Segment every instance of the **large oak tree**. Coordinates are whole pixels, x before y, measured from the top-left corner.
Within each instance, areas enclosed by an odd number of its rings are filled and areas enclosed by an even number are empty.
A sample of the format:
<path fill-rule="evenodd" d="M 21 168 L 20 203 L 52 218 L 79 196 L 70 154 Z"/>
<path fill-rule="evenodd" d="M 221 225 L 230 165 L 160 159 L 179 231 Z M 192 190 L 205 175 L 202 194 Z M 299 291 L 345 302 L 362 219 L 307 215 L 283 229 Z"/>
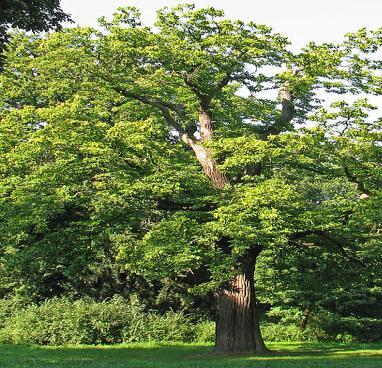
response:
<path fill-rule="evenodd" d="M 142 26 L 137 9 L 120 9 L 112 21 L 101 20 L 104 30 L 76 29 L 34 40 L 20 35 L 8 54 L 8 61 L 1 79 L 4 94 L 1 101 L 2 165 L 1 187 L 3 270 L 27 250 L 56 249 L 58 244 L 75 250 L 77 240 L 86 251 L 95 247 L 118 249 L 119 259 L 130 270 L 150 278 L 170 277 L 190 281 L 194 292 L 214 291 L 216 298 L 216 351 L 267 351 L 261 335 L 254 280 L 256 262 L 264 247 L 303 246 L 307 241 L 318 245 L 328 244 L 350 260 L 377 252 L 380 243 L 381 165 L 381 122 L 367 118 L 372 106 L 365 100 L 335 102 L 330 109 L 317 96 L 381 93 L 380 63 L 367 54 L 377 51 L 381 42 L 380 33 L 361 31 L 348 37 L 342 45 L 311 43 L 298 54 L 290 53 L 286 39 L 265 26 L 224 19 L 224 12 L 211 8 L 200 10 L 188 5 L 159 11 L 155 28 Z"/>

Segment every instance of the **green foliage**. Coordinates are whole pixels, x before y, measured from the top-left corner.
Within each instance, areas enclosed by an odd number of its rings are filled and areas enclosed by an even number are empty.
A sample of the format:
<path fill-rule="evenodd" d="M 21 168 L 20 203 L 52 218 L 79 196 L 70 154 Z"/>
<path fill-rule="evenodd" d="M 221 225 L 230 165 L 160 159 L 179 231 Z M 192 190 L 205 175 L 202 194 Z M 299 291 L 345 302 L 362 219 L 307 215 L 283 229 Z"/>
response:
<path fill-rule="evenodd" d="M 316 341 L 318 340 L 316 336 L 310 334 L 306 331 L 302 331 L 299 327 L 294 324 L 270 323 L 262 323 L 262 335 L 265 341 L 270 342 L 285 342 L 290 341 L 288 342 L 305 341 Z"/>
<path fill-rule="evenodd" d="M 322 311 L 311 317 L 312 321 L 308 329 L 307 334 L 315 336 L 317 340 L 324 341 L 355 342 L 365 342 L 382 341 L 382 319 L 353 316 L 351 317 L 342 317 L 335 314 Z"/>
<path fill-rule="evenodd" d="M 0 52 L 4 50 L 4 45 L 8 40 L 8 36 L 7 31 L 11 28 L 19 28 L 28 31 L 38 32 L 41 31 L 47 31 L 51 29 L 61 29 L 61 23 L 67 21 L 72 21 L 69 15 L 63 12 L 60 6 L 60 0 L 30 0 L 26 1 L 20 0 L 4 0 L 1 5 L 0 26 Z"/>
<path fill-rule="evenodd" d="M 195 337 L 194 342 L 207 343 L 213 343 L 215 340 L 215 323 L 212 321 L 204 321 L 197 323 L 195 326 Z"/>
<path fill-rule="evenodd" d="M 340 112 L 332 113 L 306 104 L 304 98 L 312 99 L 321 79 L 331 79 L 346 54 L 342 46 L 333 54 L 333 45 L 309 45 L 302 54 L 293 56 L 286 50 L 287 40 L 264 26 L 225 19 L 222 12 L 211 8 L 199 10 L 187 5 L 159 11 L 156 30 L 142 26 L 137 9 L 120 9 L 113 21 L 101 21 L 107 32 L 88 29 L 72 29 L 37 39 L 17 34 L 8 52 L 8 64 L 1 78 L 4 93 L 1 99 L 2 112 L 1 209 L 5 217 L 1 230 L 3 254 L 3 276 L 5 289 L 35 297 L 47 297 L 96 288 L 95 279 L 104 279 L 115 264 L 120 271 L 124 266 L 151 279 L 185 277 L 190 270 L 197 270 L 207 264 L 210 270 L 212 288 L 229 277 L 228 271 L 242 254 L 253 245 L 284 246 L 291 234 L 312 229 L 320 231 L 338 231 L 337 237 L 351 238 L 356 234 L 364 234 L 360 242 L 378 241 L 378 219 L 375 210 L 379 204 L 380 157 L 378 121 L 371 125 L 365 122 L 370 105 L 363 100 L 350 104 L 337 103 L 332 106 Z M 231 183 L 220 194 L 213 190 L 189 151 L 185 150 L 174 130 L 188 130 L 198 115 L 198 97 L 209 96 L 211 113 L 215 119 L 214 133 L 216 138 L 206 144 Z M 245 88 L 252 94 L 267 88 L 278 88 L 281 82 L 290 82 L 295 96 L 297 117 L 307 113 L 319 124 L 313 129 L 298 129 L 289 125 L 281 127 L 275 100 L 238 96 L 238 88 Z M 158 208 L 158 202 L 180 203 L 193 209 L 212 203 L 213 211 L 168 211 Z M 286 60 L 292 68 L 298 65 L 300 73 L 276 73 L 271 77 L 265 77 L 261 69 L 269 66 L 280 67 Z M 232 258 L 228 260 L 216 251 L 215 242 L 222 237 L 230 237 Z M 360 184 L 375 196 L 370 201 L 360 203 L 357 195 Z M 168 124 L 159 106 L 180 107 L 171 111 L 173 124 Z M 349 117 L 347 129 L 339 136 L 338 127 L 344 125 L 344 117 Z M 343 227 L 343 214 L 352 210 L 351 220 Z M 331 190 L 309 189 L 318 181 Z M 313 78 L 305 87 L 296 86 L 307 78 Z M 330 70 L 322 63 L 331 54 Z M 256 66 L 257 72 L 246 72 L 249 65 Z M 370 234 L 370 226 L 377 226 Z"/>
<path fill-rule="evenodd" d="M 181 312 L 177 312 L 167 311 L 164 315 L 160 315 L 153 313 L 141 314 L 141 321 L 133 323 L 126 328 L 123 329 L 123 342 L 144 341 L 155 341 L 174 342 L 179 341 L 186 342 L 190 342 L 195 340 L 197 330 L 193 324 L 191 318 L 185 315 Z"/>
<path fill-rule="evenodd" d="M 142 315 L 142 309 L 137 305 L 129 304 L 121 298 L 117 298 L 109 301 L 98 303 L 93 302 L 89 300 L 81 300 L 73 302 L 67 299 L 53 299 L 46 302 L 39 306 L 35 305 L 30 305 L 23 309 L 16 310 L 5 322 L 5 326 L 1 331 L 2 342 L 23 343 L 33 343 L 45 345 L 49 345 L 91 343 L 103 343 L 122 342 L 122 337 L 121 332 L 122 328 L 133 321 L 136 315 Z"/>
<path fill-rule="evenodd" d="M 191 318 L 180 312 L 175 313 L 170 311 L 162 315 L 152 312 L 145 311 L 143 306 L 135 300 L 128 301 L 120 297 L 115 298 L 101 302 L 97 302 L 87 299 L 73 301 L 63 298 L 58 298 L 47 301 L 38 306 L 33 304 L 28 306 L 9 309 L 11 302 L 5 300 L 1 301 L 1 318 L 0 340 L 4 343 L 51 345 L 74 344 L 109 344 L 125 342 L 148 341 L 203 341 L 210 338 L 209 333 L 211 325 L 206 322 L 199 325 L 194 323 Z"/>
<path fill-rule="evenodd" d="M 297 342 L 295 341 L 330 342 L 346 343 L 353 342 L 364 343 L 382 341 L 381 329 L 382 323 L 381 319 L 347 317 L 343 317 L 323 311 L 311 316 L 311 321 L 308 326 L 303 330 L 297 324 L 281 322 L 275 323 L 264 322 L 262 325 L 262 334 L 265 341 L 270 342 Z"/>

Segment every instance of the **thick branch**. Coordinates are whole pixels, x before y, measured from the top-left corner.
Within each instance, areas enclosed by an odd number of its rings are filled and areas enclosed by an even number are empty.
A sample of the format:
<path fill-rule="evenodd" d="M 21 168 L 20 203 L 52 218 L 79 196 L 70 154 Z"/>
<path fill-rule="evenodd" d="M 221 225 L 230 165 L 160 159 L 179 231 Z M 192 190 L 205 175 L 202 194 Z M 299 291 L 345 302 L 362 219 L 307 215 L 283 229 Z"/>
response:
<path fill-rule="evenodd" d="M 286 125 L 293 119 L 294 115 L 294 105 L 293 101 L 294 99 L 291 90 L 290 83 L 286 81 L 280 90 L 279 94 L 279 98 L 281 102 L 282 109 L 281 110 L 281 121 L 282 127 Z"/>
<path fill-rule="evenodd" d="M 214 187 L 218 189 L 222 189 L 229 183 L 225 175 L 218 167 L 216 162 L 213 158 L 209 149 L 198 143 L 186 135 L 181 135 L 181 139 L 188 145 L 192 148 L 206 175 L 211 181 Z"/>
<path fill-rule="evenodd" d="M 281 133 L 288 125 L 290 123 L 294 116 L 295 111 L 294 106 L 294 98 L 292 94 L 290 84 L 289 82 L 285 82 L 280 89 L 279 94 L 279 98 L 281 105 L 281 109 L 280 114 L 277 118 L 275 122 L 267 127 L 263 133 L 261 137 L 265 140 L 270 135 L 277 135 Z"/>
<path fill-rule="evenodd" d="M 116 89 L 119 93 L 126 97 L 132 98 L 145 104 L 149 105 L 158 109 L 162 112 L 163 116 L 169 125 L 176 130 L 181 134 L 186 134 L 185 130 L 171 114 L 170 111 L 174 111 L 180 120 L 184 120 L 185 117 L 183 109 L 180 105 L 178 105 L 156 99 L 152 99 L 146 96 L 140 95 L 133 92 L 119 89 Z"/>
<path fill-rule="evenodd" d="M 211 98 L 211 97 L 203 92 L 196 84 L 192 82 L 192 75 L 189 74 L 189 75 L 184 76 L 183 80 L 184 80 L 185 85 L 189 87 L 199 99 L 201 102 L 202 100 L 210 102 Z"/>
<path fill-rule="evenodd" d="M 212 96 L 205 94 L 197 85 L 193 83 L 190 77 L 184 76 L 184 82 L 194 93 L 197 97 L 199 101 L 199 116 L 200 132 L 201 140 L 203 141 L 212 139 L 213 127 L 212 122 L 212 118 L 208 110 L 209 110 L 210 105 L 212 98 Z"/>
<path fill-rule="evenodd" d="M 203 91 L 197 84 L 193 83 L 192 78 L 192 74 L 196 71 L 198 67 L 196 67 L 193 71 L 184 77 L 184 83 L 192 90 L 199 100 L 199 113 L 200 135 L 202 141 L 211 140 L 213 133 L 213 122 L 211 114 L 209 110 L 211 102 L 215 94 L 219 91 L 229 83 L 231 79 L 231 70 L 227 71 L 226 75 L 219 81 L 218 81 L 214 87 L 215 92 L 208 94 Z"/>
<path fill-rule="evenodd" d="M 208 110 L 209 104 L 210 103 L 203 100 L 202 100 L 200 104 L 199 111 L 199 116 L 200 132 L 201 140 L 204 141 L 210 140 L 212 139 L 213 131 L 213 125 L 212 118 Z"/>
<path fill-rule="evenodd" d="M 123 95 L 154 107 L 161 111 L 162 115 L 170 126 L 177 130 L 183 142 L 191 147 L 202 167 L 204 172 L 211 181 L 214 187 L 222 190 L 228 182 L 224 173 L 220 171 L 215 160 L 212 157 L 210 150 L 196 142 L 190 133 L 193 129 L 193 127 L 189 125 L 186 129 L 171 115 L 171 111 L 176 113 L 179 119 L 183 122 L 184 114 L 182 108 L 177 105 L 159 100 L 150 98 L 146 96 L 142 96 L 130 91 L 122 90 L 116 90 Z M 201 133 L 202 139 L 210 139 L 212 135 L 212 121 L 206 110 L 201 111 L 202 116 L 200 121 L 201 127 Z M 209 104 L 209 99 L 203 100 L 201 109 L 202 109 Z"/>

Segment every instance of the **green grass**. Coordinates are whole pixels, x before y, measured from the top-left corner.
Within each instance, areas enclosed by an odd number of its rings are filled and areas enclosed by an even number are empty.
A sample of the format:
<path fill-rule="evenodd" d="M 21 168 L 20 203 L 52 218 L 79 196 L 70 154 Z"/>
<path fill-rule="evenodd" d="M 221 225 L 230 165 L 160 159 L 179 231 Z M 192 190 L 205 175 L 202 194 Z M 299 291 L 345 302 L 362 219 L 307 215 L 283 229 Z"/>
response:
<path fill-rule="evenodd" d="M 270 349 L 277 350 L 277 355 L 267 356 L 223 356 L 211 354 L 212 345 L 146 343 L 144 344 L 137 344 L 106 346 L 76 346 L 52 347 L 9 345 L 0 345 L 0 368 L 74 368 L 78 367 L 95 368 L 165 368 L 194 368 L 201 367 L 206 368 L 213 367 L 220 368 L 245 367 L 268 368 L 345 368 L 382 368 L 382 344 L 346 344 L 328 343 L 324 344 L 308 343 L 279 343 L 269 344 Z"/>

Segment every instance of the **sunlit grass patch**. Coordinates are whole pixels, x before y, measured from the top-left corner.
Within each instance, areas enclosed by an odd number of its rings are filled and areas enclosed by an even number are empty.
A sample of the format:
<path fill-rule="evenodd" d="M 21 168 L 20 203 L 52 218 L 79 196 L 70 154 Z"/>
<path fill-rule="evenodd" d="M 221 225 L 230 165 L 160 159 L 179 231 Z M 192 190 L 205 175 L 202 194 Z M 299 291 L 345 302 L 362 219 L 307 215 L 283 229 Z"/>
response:
<path fill-rule="evenodd" d="M 382 368 L 382 344 L 346 344 L 324 343 L 273 343 L 268 346 L 274 351 L 273 355 L 262 356 L 248 355 L 220 355 L 212 353 L 213 346 L 206 344 L 194 344 L 149 342 L 132 344 L 88 346 L 60 346 L 52 347 L 9 345 L 0 346 L 0 367 L 5 368 L 86 368 L 166 368 L 218 368 L 238 367 L 275 368 L 345 368 Z"/>

